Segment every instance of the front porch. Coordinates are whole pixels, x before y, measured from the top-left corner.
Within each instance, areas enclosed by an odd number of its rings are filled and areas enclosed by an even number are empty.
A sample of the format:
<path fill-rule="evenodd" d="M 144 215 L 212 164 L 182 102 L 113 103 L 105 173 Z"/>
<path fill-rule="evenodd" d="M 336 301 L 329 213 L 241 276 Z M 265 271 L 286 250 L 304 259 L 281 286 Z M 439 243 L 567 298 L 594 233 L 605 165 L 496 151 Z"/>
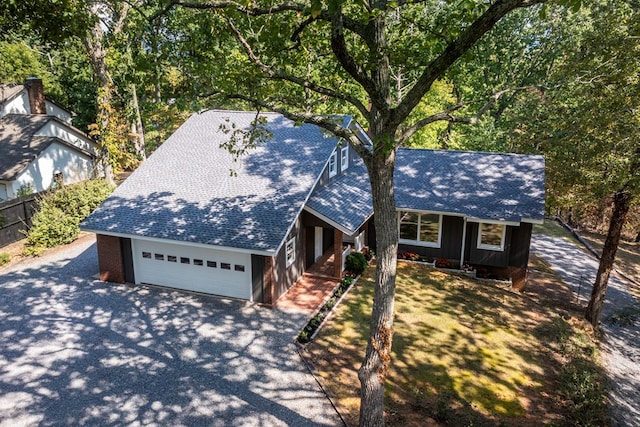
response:
<path fill-rule="evenodd" d="M 333 247 L 322 255 L 300 278 L 293 287 L 288 290 L 283 296 L 276 301 L 275 307 L 282 310 L 301 312 L 309 315 L 313 313 L 326 302 L 340 282 L 343 276 L 344 254 L 346 250 L 342 250 L 338 258 L 339 264 L 334 263 L 336 258 Z M 336 268 L 341 269 L 336 276 Z M 346 246 L 351 251 L 350 245 Z"/>

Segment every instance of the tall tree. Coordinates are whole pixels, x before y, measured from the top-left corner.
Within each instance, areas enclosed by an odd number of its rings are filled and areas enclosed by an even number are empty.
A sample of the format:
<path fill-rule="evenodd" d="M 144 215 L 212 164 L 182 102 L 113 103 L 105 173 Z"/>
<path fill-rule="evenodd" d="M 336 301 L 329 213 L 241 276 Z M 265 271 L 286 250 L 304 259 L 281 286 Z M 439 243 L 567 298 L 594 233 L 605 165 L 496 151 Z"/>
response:
<path fill-rule="evenodd" d="M 452 2 L 432 1 L 417 2 L 377 0 L 351 2 L 345 1 L 260 1 L 249 2 L 172 0 L 167 8 L 158 11 L 158 17 L 175 5 L 192 12 L 191 24 L 181 34 L 195 33 L 197 38 L 175 37 L 176 44 L 183 47 L 184 56 L 197 55 L 194 46 L 213 57 L 216 74 L 193 75 L 193 86 L 224 100 L 241 100 L 255 108 L 276 111 L 295 121 L 317 124 L 348 143 L 361 155 L 368 170 L 373 198 L 377 253 L 376 282 L 368 341 L 364 361 L 358 373 L 361 385 L 360 424 L 364 426 L 383 426 L 384 384 L 391 360 L 398 233 L 393 180 L 397 148 L 406 144 L 416 132 L 436 122 L 457 120 L 454 112 L 460 107 L 454 104 L 436 113 L 417 114 L 421 101 L 434 89 L 434 83 L 445 78 L 451 67 L 506 15 L 515 10 L 534 5 L 544 0 L 509 0 Z M 353 130 L 343 126 L 328 113 L 351 113 L 365 126 L 374 146 L 371 150 L 359 140 Z M 229 51 L 222 49 L 233 42 L 236 47 Z M 403 75 L 403 84 L 392 78 Z"/>
<path fill-rule="evenodd" d="M 613 201 L 613 210 L 592 294 L 585 316 L 594 326 L 598 325 L 609 278 L 613 265 L 623 226 L 632 203 L 640 193 L 640 145 L 637 135 L 640 118 L 640 63 L 630 59 L 640 55 L 640 12 L 635 1 L 595 1 L 565 21 L 566 33 L 571 35 L 572 49 L 568 49 L 557 59 L 550 73 L 548 88 L 529 93 L 531 103 L 525 103 L 522 111 L 530 120 L 522 121 L 516 134 L 528 143 L 530 148 L 544 152 L 547 157 L 549 187 L 548 202 L 553 206 L 571 208 L 607 198 Z"/>

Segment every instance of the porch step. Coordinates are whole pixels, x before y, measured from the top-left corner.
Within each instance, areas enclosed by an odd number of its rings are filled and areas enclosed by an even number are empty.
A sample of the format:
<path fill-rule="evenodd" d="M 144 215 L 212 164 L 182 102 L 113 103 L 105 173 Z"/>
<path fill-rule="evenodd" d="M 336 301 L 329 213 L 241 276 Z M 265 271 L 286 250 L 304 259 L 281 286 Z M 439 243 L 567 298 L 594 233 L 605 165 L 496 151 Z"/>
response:
<path fill-rule="evenodd" d="M 302 277 L 311 278 L 321 278 L 325 279 L 338 280 L 338 281 L 342 280 L 342 278 L 329 275 L 327 275 L 319 273 L 314 273 L 304 272 Z"/>

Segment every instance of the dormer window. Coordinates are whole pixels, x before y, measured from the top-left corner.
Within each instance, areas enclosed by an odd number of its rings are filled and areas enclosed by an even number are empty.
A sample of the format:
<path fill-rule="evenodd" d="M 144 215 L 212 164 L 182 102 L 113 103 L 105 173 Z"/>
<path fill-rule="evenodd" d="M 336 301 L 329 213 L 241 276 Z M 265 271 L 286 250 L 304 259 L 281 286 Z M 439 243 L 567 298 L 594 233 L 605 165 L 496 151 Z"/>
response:
<path fill-rule="evenodd" d="M 345 171 L 349 166 L 349 148 L 350 147 L 346 146 L 341 149 L 341 171 Z"/>
<path fill-rule="evenodd" d="M 329 160 L 329 165 L 328 169 L 330 178 L 335 176 L 336 174 L 337 176 L 337 153 L 338 152 L 334 151 L 331 156 Z"/>

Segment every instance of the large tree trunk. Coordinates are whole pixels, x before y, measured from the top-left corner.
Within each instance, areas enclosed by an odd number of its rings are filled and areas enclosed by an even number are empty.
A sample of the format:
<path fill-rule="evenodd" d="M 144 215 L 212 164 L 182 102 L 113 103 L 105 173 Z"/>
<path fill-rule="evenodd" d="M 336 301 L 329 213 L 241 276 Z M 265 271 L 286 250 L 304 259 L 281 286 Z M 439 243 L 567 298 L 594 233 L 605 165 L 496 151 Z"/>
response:
<path fill-rule="evenodd" d="M 390 364 L 393 326 L 398 233 L 394 194 L 393 175 L 395 160 L 395 150 L 385 155 L 376 155 L 372 161 L 370 173 L 372 190 L 376 236 L 376 284 L 370 327 L 370 333 L 364 361 L 358 373 L 361 386 L 360 426 L 384 426 L 384 383 Z"/>
<path fill-rule="evenodd" d="M 107 53 L 103 43 L 104 33 L 100 19 L 101 5 L 98 1 L 89 6 L 88 14 L 94 18 L 93 26 L 89 28 L 83 42 L 94 73 L 99 83 L 97 104 L 98 108 L 97 120 L 98 130 L 96 134 L 96 139 L 100 147 L 100 161 L 102 165 L 105 178 L 111 185 L 115 184 L 114 176 L 109 157 L 109 152 L 104 142 L 105 133 L 110 119 L 110 108 L 112 92 L 111 88 L 112 84 L 112 80 L 107 67 L 106 58 Z"/>
<path fill-rule="evenodd" d="M 141 117 L 137 94 L 136 85 L 135 83 L 131 85 L 132 91 L 132 106 L 134 110 L 135 116 L 135 138 L 136 138 L 134 146 L 135 146 L 136 153 L 142 161 L 146 160 L 146 150 L 144 136 L 144 130 Z"/>
<path fill-rule="evenodd" d="M 610 222 L 608 231 L 590 301 L 586 310 L 585 317 L 595 328 L 598 325 L 611 271 L 612 270 L 618 246 L 621 237 L 621 233 L 632 199 L 632 193 L 626 190 L 621 190 L 614 195 L 614 207 Z"/>

